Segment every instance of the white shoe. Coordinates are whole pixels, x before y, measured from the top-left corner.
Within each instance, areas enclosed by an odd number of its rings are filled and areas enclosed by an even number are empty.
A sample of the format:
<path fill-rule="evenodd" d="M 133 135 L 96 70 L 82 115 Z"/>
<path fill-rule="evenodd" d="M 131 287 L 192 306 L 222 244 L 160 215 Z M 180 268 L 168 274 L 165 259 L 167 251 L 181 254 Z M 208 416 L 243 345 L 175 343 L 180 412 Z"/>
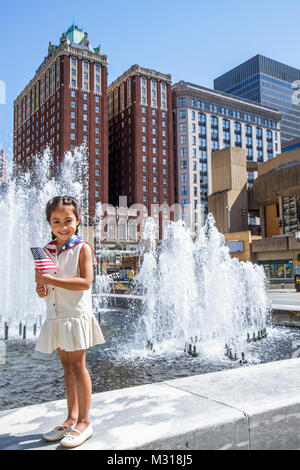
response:
<path fill-rule="evenodd" d="M 73 430 L 75 426 L 75 425 L 70 426 L 72 427 L 58 426 L 49 432 L 42 435 L 44 436 L 42 436 L 46 441 L 50 441 L 52 442 L 60 440 L 64 437 L 65 433 Z"/>
<path fill-rule="evenodd" d="M 71 430 L 77 432 L 79 436 L 73 435 L 69 432 L 66 432 L 63 438 L 60 442 L 61 445 L 65 447 L 69 447 L 70 448 L 79 446 L 82 444 L 93 435 L 93 429 L 91 424 L 89 424 L 87 428 L 82 432 L 76 429 Z"/>

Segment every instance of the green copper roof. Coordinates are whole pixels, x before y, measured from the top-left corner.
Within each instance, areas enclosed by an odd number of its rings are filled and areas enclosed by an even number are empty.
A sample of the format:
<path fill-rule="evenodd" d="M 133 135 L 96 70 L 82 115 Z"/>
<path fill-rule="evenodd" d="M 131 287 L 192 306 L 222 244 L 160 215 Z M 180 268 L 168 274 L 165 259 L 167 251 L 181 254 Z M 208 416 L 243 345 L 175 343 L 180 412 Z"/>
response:
<path fill-rule="evenodd" d="M 67 29 L 67 30 L 65 34 L 67 35 L 68 34 L 75 30 L 82 32 L 84 32 L 83 29 L 84 28 L 79 28 L 77 25 L 73 24 Z"/>
<path fill-rule="evenodd" d="M 69 27 L 65 34 L 70 42 L 71 43 L 80 44 L 80 43 L 83 39 L 85 34 L 84 30 L 75 25 L 73 25 Z"/>

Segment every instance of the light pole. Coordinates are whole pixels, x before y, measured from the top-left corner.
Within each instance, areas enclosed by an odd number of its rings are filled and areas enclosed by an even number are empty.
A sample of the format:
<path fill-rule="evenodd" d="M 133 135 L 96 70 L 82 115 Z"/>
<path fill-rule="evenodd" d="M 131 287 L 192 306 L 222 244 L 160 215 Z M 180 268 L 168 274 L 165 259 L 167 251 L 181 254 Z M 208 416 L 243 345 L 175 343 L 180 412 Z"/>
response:
<path fill-rule="evenodd" d="M 230 206 L 226 206 L 227 211 L 227 215 L 228 229 L 228 234 L 230 231 L 230 214 L 231 208 Z"/>

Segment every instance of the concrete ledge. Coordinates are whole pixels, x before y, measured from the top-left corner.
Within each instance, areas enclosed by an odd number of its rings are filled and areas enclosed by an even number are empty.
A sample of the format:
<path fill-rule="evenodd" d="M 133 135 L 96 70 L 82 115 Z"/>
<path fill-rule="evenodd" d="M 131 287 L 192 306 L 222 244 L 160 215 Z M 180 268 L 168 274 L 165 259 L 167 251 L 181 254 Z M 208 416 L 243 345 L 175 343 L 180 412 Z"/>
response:
<path fill-rule="evenodd" d="M 101 296 L 105 297 L 107 304 L 110 308 L 124 308 L 128 309 L 130 307 L 136 308 L 140 308 L 142 305 L 143 301 L 143 297 L 141 296 L 129 294 L 104 294 Z"/>
<path fill-rule="evenodd" d="M 288 310 L 280 308 L 276 308 L 272 310 L 272 323 L 278 325 L 289 326 L 293 326 L 300 327 L 300 308 L 296 310 Z"/>
<path fill-rule="evenodd" d="M 193 450 L 286 449 L 300 449 L 299 429 L 300 423 L 300 359 L 296 358 L 287 360 L 189 377 L 158 383 L 93 394 L 90 416 L 94 427 L 95 436 L 77 449 L 118 450 L 147 449 Z M 42 433 L 61 423 L 65 418 L 66 404 L 65 400 L 61 400 L 0 412 L 0 450 L 32 449 L 61 449 L 58 443 L 45 443 L 41 437 Z"/>

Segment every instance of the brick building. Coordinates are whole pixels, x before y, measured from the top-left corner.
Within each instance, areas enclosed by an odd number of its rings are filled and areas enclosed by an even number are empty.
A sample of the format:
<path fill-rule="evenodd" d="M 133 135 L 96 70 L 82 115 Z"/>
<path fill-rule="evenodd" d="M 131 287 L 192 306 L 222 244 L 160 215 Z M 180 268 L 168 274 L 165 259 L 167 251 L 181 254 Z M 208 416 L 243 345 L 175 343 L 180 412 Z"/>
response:
<path fill-rule="evenodd" d="M 47 56 L 37 70 L 33 78 L 14 101 L 14 161 L 19 167 L 28 168 L 32 163 L 32 158 L 47 146 L 53 150 L 53 170 L 58 165 L 66 152 L 84 143 L 87 145 L 89 158 L 89 208 L 92 216 L 97 202 L 108 202 L 108 140 L 107 117 L 107 55 L 102 55 L 100 46 L 96 48 L 91 47 L 87 33 L 73 24 L 61 37 L 59 45 L 49 44 Z"/>
<path fill-rule="evenodd" d="M 171 76 L 152 70 L 143 68 L 138 65 L 134 65 L 108 86 L 109 146 L 109 200 L 112 205 L 118 206 L 119 196 L 127 196 L 127 203 L 129 207 L 135 204 L 142 204 L 147 210 L 147 214 L 159 220 L 159 226 L 163 228 L 163 222 L 174 218 L 169 209 L 174 203 L 174 166 Z"/>

